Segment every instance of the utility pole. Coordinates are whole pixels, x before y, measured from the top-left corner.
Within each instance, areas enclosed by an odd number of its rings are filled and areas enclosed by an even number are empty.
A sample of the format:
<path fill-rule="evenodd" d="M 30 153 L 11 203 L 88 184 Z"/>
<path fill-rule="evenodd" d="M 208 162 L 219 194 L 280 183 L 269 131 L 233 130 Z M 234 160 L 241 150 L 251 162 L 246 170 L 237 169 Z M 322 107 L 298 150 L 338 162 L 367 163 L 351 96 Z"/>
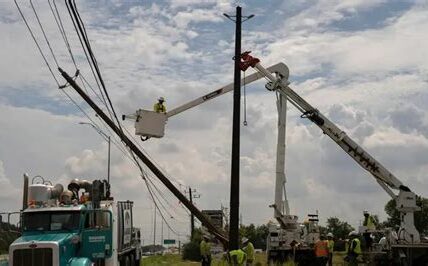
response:
<path fill-rule="evenodd" d="M 197 191 L 195 190 L 192 191 L 191 187 L 190 186 L 188 190 L 189 196 L 189 200 L 193 205 L 193 199 L 196 198 L 200 198 L 200 194 L 192 194 L 192 192 L 195 192 Z M 194 216 L 192 212 L 191 214 L 191 229 L 190 227 L 191 239 L 190 237 L 191 241 L 193 239 L 194 227 Z"/>
<path fill-rule="evenodd" d="M 154 229 L 153 236 L 153 246 L 155 246 L 156 240 L 156 206 L 154 206 L 154 227 L 153 231 Z"/>
<path fill-rule="evenodd" d="M 231 165 L 231 175 L 230 198 L 230 207 L 229 242 L 229 250 L 235 250 L 239 248 L 239 198 L 240 174 L 239 170 L 240 158 L 240 110 L 241 106 L 240 102 L 241 98 L 241 71 L 240 67 L 241 57 L 241 36 L 242 14 L 242 8 L 237 5 L 235 19 L 233 20 L 231 15 L 223 14 L 228 18 L 235 22 L 236 27 L 235 30 L 235 45 L 234 68 L 234 77 L 233 112 L 233 123 L 232 142 Z M 246 17 L 246 20 L 254 16 L 253 15 Z"/>
<path fill-rule="evenodd" d="M 191 212 L 191 241 L 193 240 L 194 224 L 194 216 Z M 190 186 L 189 188 L 189 199 L 192 204 L 193 204 L 192 190 Z"/>

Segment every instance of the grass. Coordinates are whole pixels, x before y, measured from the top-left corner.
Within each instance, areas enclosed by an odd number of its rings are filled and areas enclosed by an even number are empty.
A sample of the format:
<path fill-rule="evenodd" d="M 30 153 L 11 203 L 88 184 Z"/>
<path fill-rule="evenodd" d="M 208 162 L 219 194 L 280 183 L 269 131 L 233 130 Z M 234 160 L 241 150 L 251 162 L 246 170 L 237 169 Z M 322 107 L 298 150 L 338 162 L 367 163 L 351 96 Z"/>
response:
<path fill-rule="evenodd" d="M 168 265 L 189 266 L 200 265 L 200 262 L 182 261 L 181 255 L 177 254 L 167 254 L 165 255 L 159 255 L 147 257 L 142 260 L 140 266 L 155 266 Z M 333 259 L 333 265 L 341 266 L 344 265 L 343 257 L 344 258 L 346 252 L 335 252 Z M 255 266 L 266 266 L 266 253 L 257 253 L 255 260 L 253 264 Z M 221 266 L 228 265 L 221 261 L 220 256 L 222 255 L 216 255 L 213 259 L 211 266 Z M 283 266 L 296 266 L 296 264 L 292 263 L 287 263 Z"/>
<path fill-rule="evenodd" d="M 181 255 L 177 254 L 167 254 L 165 255 L 160 255 L 152 256 L 145 258 L 141 261 L 140 266 L 145 266 L 166 265 L 190 266 L 193 265 L 200 265 L 200 262 L 182 261 Z M 266 266 L 266 255 L 263 253 L 257 253 L 255 257 L 254 266 Z M 221 254 L 219 254 L 214 256 L 212 261 L 211 266 L 220 266 L 227 265 L 221 259 Z"/>

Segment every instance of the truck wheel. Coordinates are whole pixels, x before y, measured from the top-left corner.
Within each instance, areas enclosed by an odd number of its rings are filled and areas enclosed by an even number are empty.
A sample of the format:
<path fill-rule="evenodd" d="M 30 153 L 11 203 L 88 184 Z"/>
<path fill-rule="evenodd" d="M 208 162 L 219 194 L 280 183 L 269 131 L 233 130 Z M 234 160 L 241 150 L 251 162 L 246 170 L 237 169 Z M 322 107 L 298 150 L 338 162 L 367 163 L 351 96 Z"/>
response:
<path fill-rule="evenodd" d="M 126 255 L 124 259 L 124 266 L 131 266 L 130 259 L 129 255 Z"/>
<path fill-rule="evenodd" d="M 130 259 L 130 265 L 133 266 L 140 266 L 135 263 L 135 255 L 133 254 L 131 254 L 129 255 Z"/>

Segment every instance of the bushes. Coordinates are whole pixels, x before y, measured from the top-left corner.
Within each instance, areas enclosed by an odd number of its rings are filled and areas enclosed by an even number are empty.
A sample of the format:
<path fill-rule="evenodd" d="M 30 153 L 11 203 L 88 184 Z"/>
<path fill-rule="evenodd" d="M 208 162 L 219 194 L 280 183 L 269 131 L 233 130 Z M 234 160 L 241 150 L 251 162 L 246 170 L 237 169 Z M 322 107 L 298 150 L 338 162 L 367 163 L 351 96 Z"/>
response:
<path fill-rule="evenodd" d="M 195 229 L 193 233 L 193 237 L 190 242 L 187 243 L 183 245 L 182 255 L 182 259 L 184 260 L 199 261 L 201 260 L 200 247 L 200 243 L 202 240 L 202 233 L 200 229 Z"/>

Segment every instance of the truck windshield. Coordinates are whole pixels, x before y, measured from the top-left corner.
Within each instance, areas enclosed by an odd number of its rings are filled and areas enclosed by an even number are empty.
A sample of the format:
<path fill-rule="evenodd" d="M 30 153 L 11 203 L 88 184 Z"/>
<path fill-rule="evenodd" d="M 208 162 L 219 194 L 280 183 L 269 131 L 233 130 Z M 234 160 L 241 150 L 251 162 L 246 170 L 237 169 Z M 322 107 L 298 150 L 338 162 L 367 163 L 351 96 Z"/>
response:
<path fill-rule="evenodd" d="M 80 211 L 55 212 L 52 211 L 48 212 L 37 212 L 23 213 L 23 231 L 50 231 L 71 230 L 75 230 L 79 228 Z"/>

